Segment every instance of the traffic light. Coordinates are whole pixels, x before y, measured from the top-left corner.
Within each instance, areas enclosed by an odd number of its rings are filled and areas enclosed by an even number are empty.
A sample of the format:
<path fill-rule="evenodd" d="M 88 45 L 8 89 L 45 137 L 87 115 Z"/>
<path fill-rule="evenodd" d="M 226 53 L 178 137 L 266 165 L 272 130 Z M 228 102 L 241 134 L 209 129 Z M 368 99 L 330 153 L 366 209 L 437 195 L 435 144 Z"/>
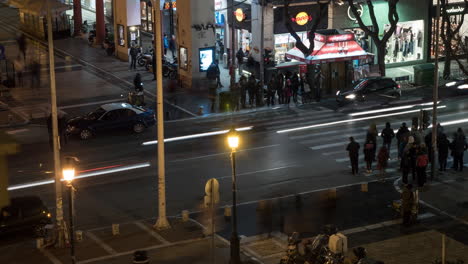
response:
<path fill-rule="evenodd" d="M 422 128 L 425 129 L 429 127 L 431 119 L 430 112 L 426 110 L 422 110 Z"/>
<path fill-rule="evenodd" d="M 264 60 L 264 64 L 265 66 L 269 65 L 273 65 L 274 64 L 274 60 L 272 54 L 272 50 L 268 49 L 264 49 L 264 54 L 263 58 Z"/>

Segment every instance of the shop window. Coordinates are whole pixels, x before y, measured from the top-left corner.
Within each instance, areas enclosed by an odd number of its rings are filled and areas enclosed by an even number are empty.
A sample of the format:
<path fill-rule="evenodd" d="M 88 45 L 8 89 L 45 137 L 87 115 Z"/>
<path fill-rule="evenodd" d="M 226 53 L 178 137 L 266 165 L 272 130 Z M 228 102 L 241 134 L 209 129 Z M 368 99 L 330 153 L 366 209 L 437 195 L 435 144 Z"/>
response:
<path fill-rule="evenodd" d="M 459 26 L 463 17 L 463 22 L 458 32 L 451 40 L 451 48 L 453 52 L 457 55 L 463 55 L 468 48 L 468 14 L 459 13 L 455 13 L 449 15 L 449 24 L 442 24 L 443 20 L 441 16 L 440 21 L 440 32 L 447 32 L 447 28 L 449 25 L 451 29 L 454 30 Z M 444 57 L 446 48 L 441 36 L 437 41 L 435 38 L 436 24 L 436 20 L 434 17 L 432 20 L 432 32 L 434 32 L 431 36 L 431 57 L 434 58 L 435 56 L 435 48 L 437 44 L 439 47 L 439 56 Z"/>
<path fill-rule="evenodd" d="M 125 33 L 124 26 L 119 24 L 118 23 L 117 28 L 118 30 L 117 41 L 120 46 L 125 46 Z"/>
<path fill-rule="evenodd" d="M 180 49 L 179 57 L 180 61 L 180 65 L 179 63 L 181 69 L 186 70 L 188 69 L 188 52 L 187 48 L 181 46 Z"/>
<path fill-rule="evenodd" d="M 385 61 L 387 64 L 421 60 L 423 59 L 424 35 L 424 24 L 423 20 L 419 20 L 415 21 L 411 21 L 403 22 L 398 23 L 396 29 L 394 33 L 389 39 L 386 46 L 385 54 Z M 389 30 L 390 25 L 385 25 L 385 32 Z"/>

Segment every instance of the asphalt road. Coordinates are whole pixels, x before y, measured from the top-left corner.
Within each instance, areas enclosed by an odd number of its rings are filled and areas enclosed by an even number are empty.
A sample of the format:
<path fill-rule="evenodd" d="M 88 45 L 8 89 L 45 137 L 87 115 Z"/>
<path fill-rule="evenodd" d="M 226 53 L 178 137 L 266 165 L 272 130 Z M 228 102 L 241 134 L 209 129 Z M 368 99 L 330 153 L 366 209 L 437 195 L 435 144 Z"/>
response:
<path fill-rule="evenodd" d="M 310 109 L 279 109 L 267 112 L 253 113 L 231 117 L 220 117 L 184 120 L 166 123 L 166 138 L 224 130 L 231 126 L 240 127 L 253 126 L 252 130 L 241 132 L 241 145 L 237 154 L 238 198 L 240 203 L 283 196 L 378 179 L 376 173 L 351 176 L 345 148 L 348 137 L 352 135 L 362 144 L 365 131 L 371 122 L 376 122 L 380 131 L 386 122 L 390 122 L 395 130 L 403 122 L 410 124 L 411 117 L 417 114 L 417 109 L 430 106 L 418 106 L 395 110 L 378 108 L 371 111 L 385 111 L 376 113 L 355 110 L 338 112 L 311 105 Z M 77 224 L 81 229 L 137 219 L 154 217 L 157 212 L 157 145 L 141 145 L 156 138 L 156 127 L 151 127 L 144 134 L 137 135 L 124 131 L 100 135 L 88 141 L 72 140 L 64 147 L 63 155 L 74 155 L 81 160 L 79 170 L 85 173 L 100 171 L 110 166 L 126 166 L 149 162 L 149 167 L 99 175 L 76 180 L 77 198 Z M 217 178 L 220 183 L 221 205 L 231 204 L 231 174 L 229 154 L 225 141 L 225 135 L 217 135 L 166 143 L 166 174 L 167 208 L 169 215 L 180 214 L 181 210 L 197 211 L 203 200 L 205 182 L 211 178 Z M 36 142 L 22 145 L 22 152 L 10 158 L 10 186 L 51 179 L 52 163 L 45 127 L 30 127 L 22 131 L 14 133 L 20 140 Z M 458 120 L 465 123 L 444 126 L 448 135 L 458 127 L 466 127 L 467 106 L 462 98 L 453 98 L 441 102 L 440 119 L 441 123 Z M 52 184 L 9 191 L 13 196 L 35 193 L 40 195 L 50 207 L 54 207 L 54 188 Z M 397 161 L 391 160 L 388 173 L 396 173 Z M 394 145 L 390 155 L 396 157 Z M 36 140 L 42 132 L 41 140 Z M 73 109 L 78 113 L 81 109 Z"/>

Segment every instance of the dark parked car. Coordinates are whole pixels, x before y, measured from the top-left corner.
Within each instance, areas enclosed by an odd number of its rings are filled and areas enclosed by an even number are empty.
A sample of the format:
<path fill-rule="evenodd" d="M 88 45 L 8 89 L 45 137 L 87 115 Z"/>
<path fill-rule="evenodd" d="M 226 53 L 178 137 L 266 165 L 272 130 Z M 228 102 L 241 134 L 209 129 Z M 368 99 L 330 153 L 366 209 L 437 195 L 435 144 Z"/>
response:
<path fill-rule="evenodd" d="M 11 198 L 10 205 L 2 208 L 0 216 L 0 235 L 10 234 L 23 231 L 32 230 L 34 231 L 36 235 L 43 235 L 45 226 L 51 223 L 51 215 L 47 207 L 45 206 L 40 198 L 36 196 L 27 196 L 23 197 Z"/>
<path fill-rule="evenodd" d="M 103 105 L 94 111 L 89 113 L 86 115 L 73 118 L 67 122 L 67 133 L 70 135 L 78 135 L 81 139 L 85 140 L 90 138 L 98 133 L 119 129 L 131 129 L 136 133 L 142 133 L 146 128 L 155 124 L 155 118 L 154 111 L 138 106 L 133 105 L 126 103 L 111 103 Z"/>
<path fill-rule="evenodd" d="M 369 77 L 357 81 L 352 90 L 348 91 L 338 91 L 336 95 L 336 100 L 340 106 L 344 105 L 347 103 L 357 101 L 370 101 L 382 99 L 389 100 L 399 99 L 401 95 L 400 85 L 399 85 L 394 81 L 390 78 L 374 77 Z"/>

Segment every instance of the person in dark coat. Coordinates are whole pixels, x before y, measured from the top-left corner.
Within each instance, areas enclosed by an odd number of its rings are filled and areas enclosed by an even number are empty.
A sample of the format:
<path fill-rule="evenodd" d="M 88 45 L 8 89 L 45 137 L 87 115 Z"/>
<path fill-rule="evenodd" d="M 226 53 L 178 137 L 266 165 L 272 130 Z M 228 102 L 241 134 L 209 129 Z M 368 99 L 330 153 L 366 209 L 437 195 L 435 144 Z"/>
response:
<path fill-rule="evenodd" d="M 439 166 L 440 166 L 439 170 L 442 171 L 446 171 L 447 160 L 448 156 L 449 146 L 450 142 L 448 140 L 446 135 L 445 134 L 441 134 L 437 142 L 438 148 L 438 154 Z"/>
<path fill-rule="evenodd" d="M 359 143 L 356 142 L 353 137 L 350 137 L 349 139 L 350 143 L 348 144 L 346 149 L 348 152 L 350 160 L 352 170 L 352 174 L 354 175 L 358 174 L 358 169 L 359 151 L 360 147 Z"/>
<path fill-rule="evenodd" d="M 276 76 L 273 74 L 269 81 L 267 85 L 267 106 L 274 105 L 275 103 L 276 82 Z"/>
<path fill-rule="evenodd" d="M 457 132 L 455 133 L 453 142 L 452 143 L 452 148 L 454 159 L 454 169 L 460 171 L 464 170 L 463 169 L 463 161 L 464 151 L 466 150 L 467 146 L 466 142 L 466 138 L 461 128 L 458 128 Z"/>
<path fill-rule="evenodd" d="M 130 57 L 130 69 L 134 69 L 135 71 L 136 67 L 136 60 L 138 59 L 136 59 L 138 55 L 138 48 L 137 48 L 134 46 L 133 45 L 130 49 L 129 53 Z"/>
<path fill-rule="evenodd" d="M 256 82 L 256 80 L 254 76 L 252 75 L 250 75 L 248 80 L 247 89 L 249 97 L 249 104 L 252 108 L 253 107 L 255 100 Z"/>
<path fill-rule="evenodd" d="M 245 55 L 242 49 L 243 48 L 239 48 L 238 52 L 236 54 L 236 58 L 237 58 L 239 74 L 243 73 L 241 72 L 242 66 L 244 59 L 244 55 Z"/>
<path fill-rule="evenodd" d="M 401 207 L 401 211 L 403 219 L 402 225 L 407 226 L 411 225 L 411 217 L 412 211 L 414 204 L 414 200 L 415 200 L 411 184 L 408 184 L 404 186 L 401 196 L 402 202 Z"/>
<path fill-rule="evenodd" d="M 425 144 L 421 144 L 421 146 L 418 152 L 416 160 L 416 168 L 418 185 L 419 187 L 423 187 L 426 182 L 426 177 L 427 177 L 426 173 L 426 169 L 429 162 L 429 159 L 427 153 L 427 148 Z"/>
<path fill-rule="evenodd" d="M 402 153 L 400 163 L 400 168 L 402 175 L 402 182 L 405 184 L 409 183 L 408 182 L 408 176 L 411 168 L 411 164 L 412 160 L 411 155 L 409 150 L 403 150 Z"/>
<path fill-rule="evenodd" d="M 389 152 L 388 151 L 385 145 L 381 147 L 377 156 L 377 168 L 380 172 L 380 175 L 381 181 L 385 181 L 385 171 L 388 165 Z"/>
<path fill-rule="evenodd" d="M 134 86 L 135 90 L 137 93 L 142 91 L 143 89 L 143 85 L 141 77 L 141 74 L 139 73 L 137 73 L 134 78 L 133 83 L 134 81 Z"/>
<path fill-rule="evenodd" d="M 363 150 L 366 163 L 367 174 L 372 172 L 372 164 L 375 159 L 375 141 L 370 137 L 368 137 L 365 144 L 364 145 L 364 150 Z"/>
<path fill-rule="evenodd" d="M 395 136 L 395 134 L 392 128 L 391 127 L 389 121 L 388 123 L 387 121 L 386 126 L 383 130 L 382 129 L 381 136 L 383 139 L 383 144 L 386 148 L 389 154 L 390 154 L 390 151 L 392 140 Z"/>
<path fill-rule="evenodd" d="M 397 143 L 398 149 L 398 156 L 400 159 L 402 155 L 400 145 L 401 147 L 401 143 L 404 137 L 408 135 L 406 134 L 409 134 L 409 130 L 405 122 L 404 122 L 398 130 L 396 134 Z"/>
<path fill-rule="evenodd" d="M 276 86 L 276 90 L 278 98 L 278 104 L 283 104 L 284 102 L 284 96 L 283 92 L 284 84 L 284 75 L 281 73 L 279 73 L 276 82 L 277 82 Z"/>
<path fill-rule="evenodd" d="M 298 101 L 298 95 L 300 83 L 299 78 L 297 72 L 293 73 L 291 80 L 291 86 L 293 101 L 296 105 Z"/>
<path fill-rule="evenodd" d="M 246 107 L 246 98 L 248 82 L 246 77 L 243 75 L 242 75 L 239 80 L 240 97 L 242 109 Z"/>

